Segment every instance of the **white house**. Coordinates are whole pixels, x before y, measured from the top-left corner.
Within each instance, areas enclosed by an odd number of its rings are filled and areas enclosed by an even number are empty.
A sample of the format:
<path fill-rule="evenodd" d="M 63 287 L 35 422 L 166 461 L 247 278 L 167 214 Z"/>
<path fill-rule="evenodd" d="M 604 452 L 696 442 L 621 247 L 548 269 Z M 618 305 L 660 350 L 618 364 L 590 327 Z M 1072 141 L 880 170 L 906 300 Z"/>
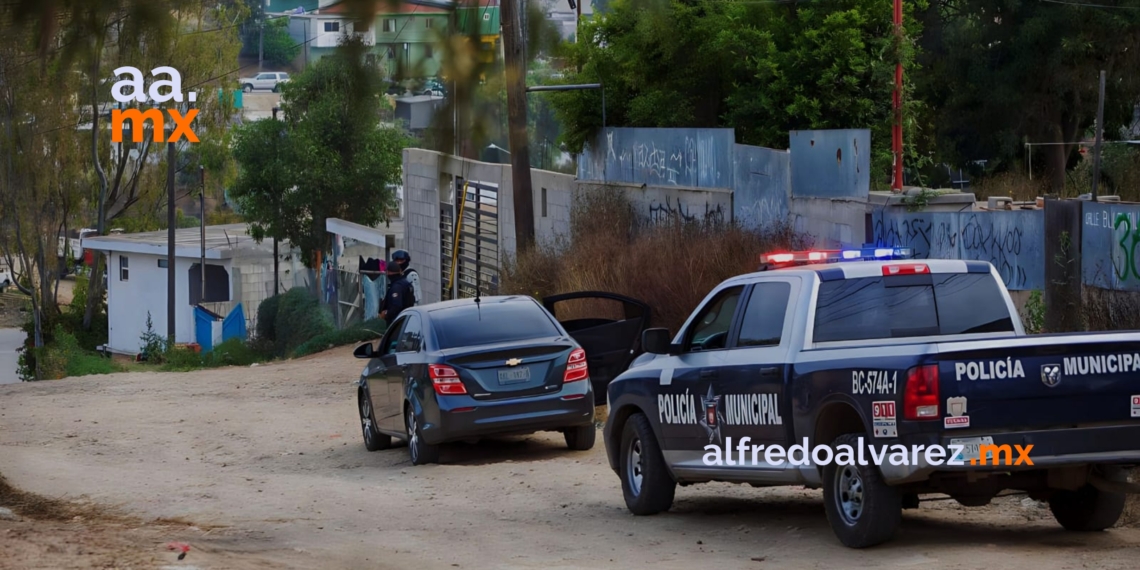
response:
<path fill-rule="evenodd" d="M 273 240 L 268 238 L 259 245 L 250 237 L 245 223 L 205 227 L 206 297 L 203 303 L 200 268 L 201 246 L 201 228 L 177 229 L 175 246 L 175 343 L 195 342 L 194 308 L 198 303 L 223 316 L 241 302 L 250 329 L 261 301 L 273 294 Z M 82 239 L 82 247 L 105 252 L 109 256 L 107 280 L 109 331 L 108 351 L 123 354 L 138 354 L 149 312 L 154 332 L 165 337 L 167 330 L 167 293 L 168 287 L 167 230 L 155 232 L 104 236 Z M 295 253 L 283 243 L 280 265 L 282 291 L 305 283 L 308 275 Z"/>

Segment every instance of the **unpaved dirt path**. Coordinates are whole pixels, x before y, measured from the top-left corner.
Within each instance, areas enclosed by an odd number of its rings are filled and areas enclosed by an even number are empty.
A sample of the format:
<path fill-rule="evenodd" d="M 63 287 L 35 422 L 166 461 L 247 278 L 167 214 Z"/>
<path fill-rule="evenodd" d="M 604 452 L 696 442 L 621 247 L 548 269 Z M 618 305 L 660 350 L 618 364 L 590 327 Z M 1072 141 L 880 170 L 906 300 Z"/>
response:
<path fill-rule="evenodd" d="M 404 447 L 368 454 L 360 439 L 352 383 L 361 368 L 348 347 L 306 359 L 264 366 L 177 374 L 137 373 L 0 386 L 0 472 L 14 485 L 42 495 L 84 498 L 138 518 L 140 528 L 81 528 L 93 542 L 122 553 L 123 567 L 270 568 L 546 568 L 644 568 L 690 570 L 697 568 L 1007 568 L 1017 570 L 1064 568 L 1136 568 L 1140 553 L 1140 529 L 1118 529 L 1086 536 L 1062 532 L 1045 510 L 1022 506 L 1022 497 L 1003 498 L 987 508 L 967 509 L 945 500 L 905 512 L 903 526 L 893 543 L 861 552 L 840 547 L 826 523 L 818 490 L 765 489 L 719 484 L 680 488 L 673 512 L 653 517 L 632 517 L 623 506 L 618 478 L 607 468 L 601 440 L 591 452 L 568 452 L 556 435 L 538 435 L 446 447 L 442 465 L 412 467 Z M 40 567 L 85 567 L 83 555 L 63 544 Z M 162 547 L 168 540 L 186 540 L 193 548 L 181 563 Z M 0 567 L 6 567 L 5 548 L 13 548 L 11 527 L 0 526 Z M 80 539 L 63 528 L 50 535 L 70 544 Z M 187 522 L 180 527 L 145 522 L 159 518 Z"/>

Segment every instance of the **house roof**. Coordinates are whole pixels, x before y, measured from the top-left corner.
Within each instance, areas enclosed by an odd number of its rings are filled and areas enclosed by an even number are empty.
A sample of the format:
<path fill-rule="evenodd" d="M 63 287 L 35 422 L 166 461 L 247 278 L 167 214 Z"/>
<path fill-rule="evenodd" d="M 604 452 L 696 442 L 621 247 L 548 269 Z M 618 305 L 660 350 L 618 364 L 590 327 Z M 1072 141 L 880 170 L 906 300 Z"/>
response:
<path fill-rule="evenodd" d="M 439 6 L 414 3 L 406 1 L 389 1 L 383 0 L 376 3 L 377 11 L 376 16 L 395 14 L 448 14 L 449 10 Z M 320 15 L 347 15 L 351 13 L 351 8 L 341 1 L 318 10 Z"/>
<path fill-rule="evenodd" d="M 229 224 L 205 227 L 205 258 L 210 259 L 230 259 L 241 254 L 263 252 L 271 255 L 273 240 L 269 238 L 259 245 L 250 235 L 246 224 Z M 167 256 L 167 230 L 162 231 L 112 235 L 86 238 L 81 239 L 81 248 L 110 252 L 135 253 L 162 256 Z M 175 229 L 175 256 L 183 258 L 200 258 L 202 241 L 200 227 Z"/>
<path fill-rule="evenodd" d="M 370 227 L 337 218 L 326 218 L 326 231 L 344 237 L 354 239 L 360 242 L 380 247 L 386 247 L 388 236 L 398 237 L 404 235 L 404 220 L 393 220 L 378 227 Z"/>

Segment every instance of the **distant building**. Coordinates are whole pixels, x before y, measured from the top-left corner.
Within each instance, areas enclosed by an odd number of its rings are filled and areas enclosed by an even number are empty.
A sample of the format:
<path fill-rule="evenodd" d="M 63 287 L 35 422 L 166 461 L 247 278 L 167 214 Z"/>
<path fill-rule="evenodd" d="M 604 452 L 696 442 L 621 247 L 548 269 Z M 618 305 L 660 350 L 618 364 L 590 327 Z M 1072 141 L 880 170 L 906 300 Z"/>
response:
<path fill-rule="evenodd" d="M 579 0 L 577 8 L 571 8 L 569 0 L 543 0 L 542 4 L 547 20 L 555 26 L 564 40 L 576 39 L 578 11 L 580 9 L 582 18 L 588 18 L 594 13 L 592 0 Z"/>
<path fill-rule="evenodd" d="M 197 340 L 193 310 L 199 305 L 224 317 L 240 302 L 250 329 L 260 303 L 273 294 L 273 240 L 269 237 L 259 245 L 249 234 L 245 224 L 206 226 L 206 296 L 202 295 L 200 266 L 201 246 L 200 228 L 176 229 L 175 265 L 176 281 L 175 307 L 176 343 L 189 343 Z M 105 252 L 108 256 L 107 279 L 107 295 L 109 326 L 107 347 L 110 352 L 133 355 L 140 352 L 140 337 L 145 332 L 148 312 L 155 333 L 165 336 L 167 331 L 167 231 L 162 231 L 83 238 L 81 247 Z M 291 261 L 280 261 L 282 290 L 293 287 L 299 266 L 289 247 L 281 247 L 280 255 Z"/>
<path fill-rule="evenodd" d="M 273 0 L 282 4 L 269 11 L 290 17 L 288 30 L 292 38 L 304 46 L 300 58 L 302 65 L 307 65 L 333 52 L 346 35 L 355 35 L 372 48 L 372 55 L 392 77 L 401 66 L 417 78 L 438 76 L 442 67 L 442 55 L 437 46 L 452 26 L 453 17 L 460 32 L 478 37 L 485 61 L 492 61 L 498 52 L 500 33 L 499 0 L 464 0 L 457 4 L 450 1 L 406 0 L 396 3 L 378 2 L 376 20 L 367 29 L 354 23 L 345 3 L 324 3 L 310 11 L 306 6 L 304 13 L 294 13 L 300 2 L 287 0 Z"/>

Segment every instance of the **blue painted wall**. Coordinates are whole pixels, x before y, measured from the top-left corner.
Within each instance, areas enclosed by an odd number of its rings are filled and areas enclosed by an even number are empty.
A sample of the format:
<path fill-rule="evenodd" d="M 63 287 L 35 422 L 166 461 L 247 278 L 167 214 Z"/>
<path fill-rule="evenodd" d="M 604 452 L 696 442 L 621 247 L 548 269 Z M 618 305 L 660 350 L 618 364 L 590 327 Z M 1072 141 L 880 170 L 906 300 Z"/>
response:
<path fill-rule="evenodd" d="M 733 188 L 733 153 L 735 142 L 734 129 L 607 128 L 601 141 L 587 147 L 579 158 L 578 169 L 578 180 L 587 181 L 639 184 L 664 187 L 673 186 L 711 188 Z"/>
<path fill-rule="evenodd" d="M 870 165 L 870 129 L 848 129 L 844 130 L 820 130 L 794 131 L 790 132 L 791 176 L 791 192 L 793 197 L 828 198 L 847 198 L 866 199 L 869 193 Z"/>
<path fill-rule="evenodd" d="M 790 182 L 790 154 L 786 151 L 735 144 L 733 213 L 734 219 L 744 227 L 752 229 L 765 229 L 777 223 L 786 222 L 789 214 L 788 199 L 788 190 Z"/>
<path fill-rule="evenodd" d="M 879 245 L 913 247 L 916 257 L 931 259 L 955 259 L 987 261 L 994 265 L 1010 290 L 1040 290 L 1044 288 L 1044 210 L 1019 210 L 991 212 L 901 213 L 873 213 L 873 237 Z"/>
<path fill-rule="evenodd" d="M 1084 202 L 1083 210 L 1082 242 L 1081 246 L 1083 283 L 1101 288 L 1125 291 L 1140 291 L 1140 218 L 1140 205 Z"/>

